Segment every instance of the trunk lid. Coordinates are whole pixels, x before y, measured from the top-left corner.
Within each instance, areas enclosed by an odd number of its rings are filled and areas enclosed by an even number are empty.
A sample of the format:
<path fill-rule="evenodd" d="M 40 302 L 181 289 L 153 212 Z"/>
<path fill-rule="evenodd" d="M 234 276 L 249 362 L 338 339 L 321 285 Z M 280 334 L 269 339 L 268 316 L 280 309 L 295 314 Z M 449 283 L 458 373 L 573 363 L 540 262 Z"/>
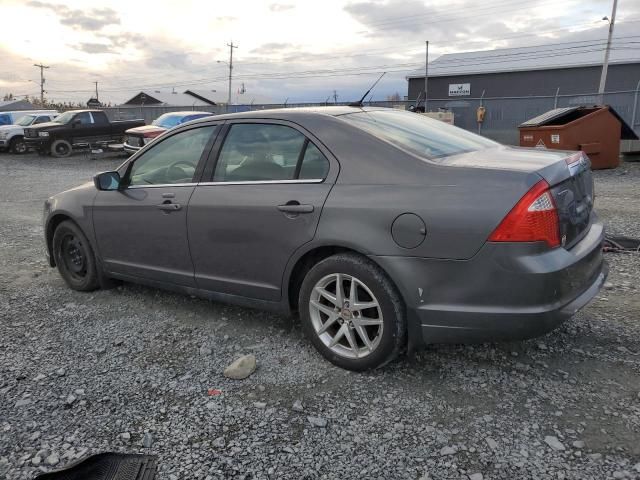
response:
<path fill-rule="evenodd" d="M 502 146 L 497 148 L 493 148 L 437 159 L 438 163 L 449 166 L 514 171 L 537 175 L 545 179 L 549 185 L 558 210 L 562 245 L 566 248 L 572 248 L 587 232 L 590 224 L 594 198 L 593 179 L 588 156 L 582 152 L 510 147 Z"/>

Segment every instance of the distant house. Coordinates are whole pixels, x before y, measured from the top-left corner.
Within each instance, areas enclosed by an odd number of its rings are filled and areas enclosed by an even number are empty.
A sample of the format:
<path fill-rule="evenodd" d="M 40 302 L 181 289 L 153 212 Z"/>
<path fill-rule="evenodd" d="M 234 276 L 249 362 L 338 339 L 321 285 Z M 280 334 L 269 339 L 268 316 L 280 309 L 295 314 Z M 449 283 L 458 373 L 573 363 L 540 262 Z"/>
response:
<path fill-rule="evenodd" d="M 203 107 L 214 106 L 228 103 L 228 92 L 207 90 L 188 89 L 181 93 L 177 92 L 164 92 L 156 90 L 141 91 L 121 105 L 130 106 L 142 106 L 187 107 Z M 262 95 L 257 95 L 252 92 L 247 92 L 244 88 L 234 93 L 232 97 L 232 104 L 237 105 L 262 104 L 269 104 L 273 103 L 272 99 Z"/>
<path fill-rule="evenodd" d="M 189 106 L 194 107 L 213 106 L 217 105 L 216 101 L 202 92 L 198 94 L 188 90 L 182 93 L 174 92 L 163 92 L 155 90 L 153 91 L 141 91 L 123 104 L 129 106 L 155 106 L 178 107 L 185 107 Z"/>
<path fill-rule="evenodd" d="M 0 101 L 0 111 L 13 111 L 28 110 L 32 110 L 36 108 L 33 104 L 26 100 L 13 99 L 13 100 Z"/>

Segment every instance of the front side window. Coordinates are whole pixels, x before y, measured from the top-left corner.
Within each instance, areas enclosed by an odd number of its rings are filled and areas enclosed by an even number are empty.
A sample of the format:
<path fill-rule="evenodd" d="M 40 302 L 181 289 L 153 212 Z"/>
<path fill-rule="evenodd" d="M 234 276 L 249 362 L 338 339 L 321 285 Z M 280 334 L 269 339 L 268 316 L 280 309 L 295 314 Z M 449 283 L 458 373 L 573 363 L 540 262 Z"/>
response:
<path fill-rule="evenodd" d="M 203 127 L 187 130 L 171 136 L 152 147 L 135 160 L 130 170 L 128 184 L 130 186 L 188 183 L 192 182 L 196 168 L 205 149 L 214 131 L 216 126 Z"/>
<path fill-rule="evenodd" d="M 419 114 L 399 111 L 393 111 L 373 110 L 341 115 L 339 118 L 377 137 L 423 158 L 432 159 L 499 146 L 498 143 L 467 131 L 427 117 Z"/>
<path fill-rule="evenodd" d="M 262 181 L 292 180 L 299 178 L 308 178 L 314 167 L 310 153 L 308 162 L 311 166 L 306 168 L 305 176 L 301 176 L 303 168 L 298 166 L 306 156 L 307 146 L 311 151 L 315 148 L 302 133 L 288 126 L 271 124 L 236 124 L 231 127 L 220 152 L 214 176 L 214 182 Z M 319 155 L 326 161 L 325 157 L 318 151 Z"/>
<path fill-rule="evenodd" d="M 51 121 L 51 118 L 46 116 L 43 116 L 39 117 L 32 123 L 36 124 L 45 123 Z"/>

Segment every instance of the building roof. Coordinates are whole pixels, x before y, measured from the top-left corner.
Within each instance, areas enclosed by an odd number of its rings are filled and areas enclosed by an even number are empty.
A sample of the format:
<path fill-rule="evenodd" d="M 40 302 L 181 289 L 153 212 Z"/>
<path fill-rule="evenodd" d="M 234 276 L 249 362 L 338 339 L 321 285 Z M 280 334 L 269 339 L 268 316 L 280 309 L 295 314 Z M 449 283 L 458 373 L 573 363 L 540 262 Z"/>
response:
<path fill-rule="evenodd" d="M 139 95 L 144 94 L 149 99 L 147 103 L 165 106 L 212 106 L 216 104 L 214 100 L 205 101 L 201 98 L 196 97 L 187 93 L 169 92 L 165 92 L 154 90 L 145 90 L 138 93 L 125 102 L 124 104 L 132 103 Z"/>
<path fill-rule="evenodd" d="M 604 40 L 589 40 L 585 41 L 513 48 L 444 54 L 429 64 L 429 77 L 494 73 L 505 72 L 598 66 L 602 65 L 604 57 Z M 624 40 L 614 38 L 609 64 L 640 63 L 640 48 L 624 48 Z M 416 71 L 407 78 L 424 78 L 424 72 Z M 620 42 L 620 46 L 616 47 L 616 42 Z"/>
<path fill-rule="evenodd" d="M 22 110 L 26 110 L 35 109 L 35 106 L 28 101 L 23 99 L 14 99 L 12 100 L 0 101 L 0 111 Z"/>

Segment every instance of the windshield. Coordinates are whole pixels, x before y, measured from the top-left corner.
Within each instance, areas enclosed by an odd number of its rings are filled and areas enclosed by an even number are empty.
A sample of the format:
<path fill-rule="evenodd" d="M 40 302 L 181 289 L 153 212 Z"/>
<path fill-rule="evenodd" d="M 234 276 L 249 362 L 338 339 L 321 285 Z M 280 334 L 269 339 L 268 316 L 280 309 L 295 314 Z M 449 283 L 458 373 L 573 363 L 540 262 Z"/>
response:
<path fill-rule="evenodd" d="M 76 112 L 72 111 L 69 111 L 64 113 L 59 116 L 54 120 L 52 120 L 56 123 L 63 124 L 69 123 L 74 116 Z"/>
<path fill-rule="evenodd" d="M 169 129 L 182 123 L 182 115 L 168 114 L 162 115 L 152 122 L 152 126 L 153 125 Z"/>
<path fill-rule="evenodd" d="M 31 125 L 34 120 L 37 117 L 33 115 L 26 115 L 22 117 L 15 123 L 18 125 L 23 126 L 27 126 Z"/>
<path fill-rule="evenodd" d="M 341 115 L 340 118 L 355 126 L 420 157 L 431 159 L 494 147 L 500 144 L 493 141 L 438 120 L 432 119 L 420 114 L 400 111 L 385 111 L 381 110 L 367 111 L 362 110 L 356 113 Z"/>

